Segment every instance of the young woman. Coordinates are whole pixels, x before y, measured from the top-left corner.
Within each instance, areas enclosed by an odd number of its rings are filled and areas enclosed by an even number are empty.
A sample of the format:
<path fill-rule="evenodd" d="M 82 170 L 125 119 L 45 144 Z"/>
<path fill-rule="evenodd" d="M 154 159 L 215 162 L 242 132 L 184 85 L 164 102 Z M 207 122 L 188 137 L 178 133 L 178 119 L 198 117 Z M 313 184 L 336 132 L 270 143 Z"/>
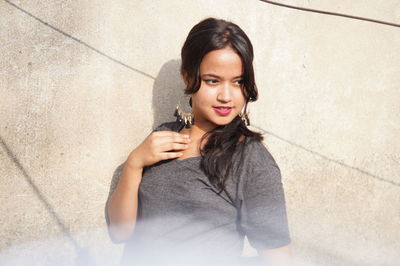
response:
<path fill-rule="evenodd" d="M 262 134 L 249 130 L 249 120 L 246 112 L 248 102 L 257 100 L 258 94 L 254 76 L 252 44 L 246 34 L 234 23 L 222 19 L 209 18 L 200 22 L 191 29 L 181 51 L 181 74 L 186 86 L 185 94 L 190 96 L 191 113 L 184 113 L 178 108 L 175 114 L 178 118 L 176 122 L 167 122 L 160 125 L 137 147 L 131 152 L 123 166 L 118 184 L 106 203 L 106 214 L 110 237 L 117 243 L 126 242 L 124 263 L 134 265 L 245 265 L 241 255 L 245 235 L 259 254 L 258 265 L 290 265 L 290 238 L 287 220 L 284 195 L 279 167 L 262 142 Z"/>

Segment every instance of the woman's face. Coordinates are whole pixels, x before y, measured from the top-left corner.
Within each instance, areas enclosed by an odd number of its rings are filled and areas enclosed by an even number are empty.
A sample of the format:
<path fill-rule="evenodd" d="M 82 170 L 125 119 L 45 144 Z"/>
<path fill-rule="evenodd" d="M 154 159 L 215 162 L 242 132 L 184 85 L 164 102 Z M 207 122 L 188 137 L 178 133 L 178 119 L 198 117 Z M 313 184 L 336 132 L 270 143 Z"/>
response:
<path fill-rule="evenodd" d="M 242 63 L 240 56 L 230 47 L 212 51 L 206 54 L 200 65 L 200 76 L 201 84 L 199 90 L 192 95 L 192 110 L 195 120 L 195 125 L 201 126 L 207 130 L 210 130 L 219 125 L 225 125 L 231 122 L 241 111 L 245 104 L 245 98 L 242 91 L 241 85 L 243 80 Z"/>

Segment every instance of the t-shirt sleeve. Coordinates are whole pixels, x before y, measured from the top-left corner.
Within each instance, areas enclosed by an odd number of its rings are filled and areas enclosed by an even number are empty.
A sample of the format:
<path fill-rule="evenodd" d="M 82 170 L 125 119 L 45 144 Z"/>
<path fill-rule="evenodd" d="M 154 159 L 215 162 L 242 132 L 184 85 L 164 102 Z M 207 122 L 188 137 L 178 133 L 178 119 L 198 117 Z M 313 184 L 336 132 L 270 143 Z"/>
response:
<path fill-rule="evenodd" d="M 250 243 L 255 249 L 260 250 L 275 248 L 281 247 L 291 242 L 288 225 L 285 202 L 285 199 L 280 170 L 274 159 L 263 144 L 260 142 L 252 152 L 252 168 L 245 180 L 243 186 L 243 198 L 240 210 L 240 219 L 241 227 L 248 239 Z"/>

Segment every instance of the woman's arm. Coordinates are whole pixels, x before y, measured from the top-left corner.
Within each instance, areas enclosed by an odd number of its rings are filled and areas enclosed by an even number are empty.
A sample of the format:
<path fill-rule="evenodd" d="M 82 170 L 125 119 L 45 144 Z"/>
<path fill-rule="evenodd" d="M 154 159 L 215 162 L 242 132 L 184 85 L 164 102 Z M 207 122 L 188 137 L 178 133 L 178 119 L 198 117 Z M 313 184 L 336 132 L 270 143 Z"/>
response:
<path fill-rule="evenodd" d="M 125 163 L 121 176 L 121 177 L 115 190 L 110 197 L 107 206 L 107 210 L 109 221 L 109 231 L 113 242 L 118 243 L 125 242 L 133 233 L 136 220 L 138 204 L 138 193 L 139 187 L 142 177 L 143 168 L 135 166 Z"/>
<path fill-rule="evenodd" d="M 249 147 L 252 161 L 250 161 L 251 171 L 245 177 L 243 184 L 243 200 L 240 209 L 240 221 L 241 227 L 245 233 L 252 247 L 256 249 L 259 255 L 258 259 L 260 265 L 267 266 L 287 266 L 292 265 L 290 248 L 291 240 L 289 232 L 285 198 L 280 169 L 272 156 L 263 144 L 264 143 L 254 142 Z"/>
<path fill-rule="evenodd" d="M 262 250 L 258 252 L 261 262 L 262 266 L 293 266 L 291 246 L 290 244 L 279 248 Z"/>
<path fill-rule="evenodd" d="M 119 181 L 114 191 L 109 198 L 107 205 L 107 209 L 109 224 L 109 230 L 110 236 L 113 242 L 118 243 L 124 242 L 130 238 L 133 233 L 136 221 L 138 206 L 138 196 L 139 188 L 142 178 L 143 168 L 154 164 L 162 160 L 176 158 L 182 155 L 181 151 L 186 149 L 190 141 L 189 137 L 177 132 L 169 131 L 158 131 L 156 129 L 135 149 L 131 152 L 126 161 Z"/>

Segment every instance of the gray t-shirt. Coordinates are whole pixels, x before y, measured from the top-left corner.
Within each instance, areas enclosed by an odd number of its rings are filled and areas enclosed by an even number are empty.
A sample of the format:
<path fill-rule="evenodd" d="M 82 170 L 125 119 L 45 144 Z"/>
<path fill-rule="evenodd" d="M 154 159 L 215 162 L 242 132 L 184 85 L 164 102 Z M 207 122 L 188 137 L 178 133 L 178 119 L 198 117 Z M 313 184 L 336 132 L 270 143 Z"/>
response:
<path fill-rule="evenodd" d="M 123 261 L 127 264 L 138 265 L 182 265 L 207 265 L 234 265 L 242 253 L 244 236 L 246 235 L 251 245 L 258 250 L 270 249 L 280 247 L 290 243 L 283 187 L 281 181 L 280 170 L 274 159 L 262 142 L 246 140 L 243 156 L 234 155 L 234 169 L 238 171 L 231 171 L 226 182 L 226 190 L 219 194 L 217 189 L 210 182 L 201 167 L 201 156 L 188 158 L 182 160 L 174 159 L 164 160 L 143 169 L 143 176 L 139 190 L 139 201 L 138 216 L 134 234 L 125 247 L 124 257 Z M 182 125 L 177 122 L 168 122 L 158 126 L 154 131 L 180 131 Z M 236 167 L 240 161 L 241 167 Z"/>

